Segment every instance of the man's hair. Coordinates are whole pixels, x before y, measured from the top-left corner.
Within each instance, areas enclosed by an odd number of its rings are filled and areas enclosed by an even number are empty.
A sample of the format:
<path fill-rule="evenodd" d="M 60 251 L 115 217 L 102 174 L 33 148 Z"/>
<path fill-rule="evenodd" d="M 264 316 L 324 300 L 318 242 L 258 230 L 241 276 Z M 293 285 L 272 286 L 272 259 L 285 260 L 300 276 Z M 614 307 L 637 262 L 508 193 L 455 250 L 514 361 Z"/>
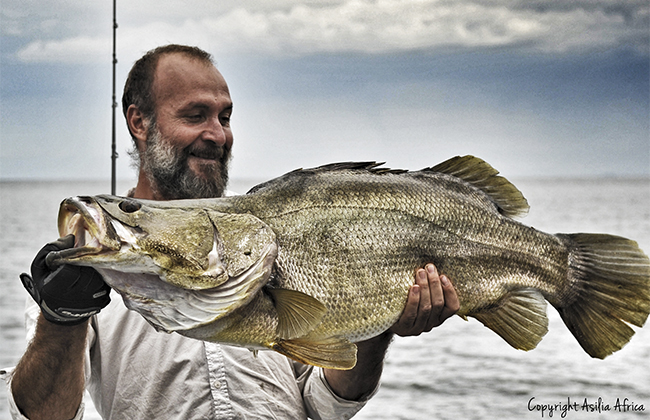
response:
<path fill-rule="evenodd" d="M 201 61 L 207 64 L 214 65 L 211 54 L 197 47 L 174 44 L 161 46 L 151 50 L 133 64 L 125 83 L 122 99 L 123 115 L 127 117 L 127 111 L 130 105 L 135 105 L 150 123 L 155 123 L 155 98 L 153 94 L 153 86 L 155 71 L 159 60 L 163 55 L 175 53 L 180 53 Z M 135 140 L 127 121 L 127 127 L 132 137 Z"/>

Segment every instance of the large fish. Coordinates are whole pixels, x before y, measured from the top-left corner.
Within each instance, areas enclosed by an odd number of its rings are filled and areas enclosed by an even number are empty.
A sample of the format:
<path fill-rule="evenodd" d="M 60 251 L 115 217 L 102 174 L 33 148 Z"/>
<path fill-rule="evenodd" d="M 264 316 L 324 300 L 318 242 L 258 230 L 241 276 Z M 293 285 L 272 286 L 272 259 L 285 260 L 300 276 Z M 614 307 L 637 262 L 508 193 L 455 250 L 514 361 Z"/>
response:
<path fill-rule="evenodd" d="M 328 368 L 349 369 L 356 364 L 356 342 L 378 335 L 394 324 L 402 312 L 415 270 L 431 261 L 452 280 L 461 304 L 458 315 L 475 317 L 517 349 L 532 350 L 547 332 L 546 301 L 551 302 L 587 354 L 601 359 L 623 347 L 635 333 L 629 324 L 642 327 L 650 311 L 650 261 L 633 240 L 602 234 L 546 234 L 515 221 L 512 217 L 526 213 L 529 206 L 521 193 L 486 162 L 471 156 L 453 158 L 436 166 L 413 172 L 385 169 L 374 163 L 341 163 L 292 172 L 253 188 L 247 195 L 224 198 L 159 202 L 111 196 L 68 198 L 62 203 L 59 216 L 60 235 L 75 234 L 77 247 L 48 255 L 50 264 L 65 263 L 94 266 L 122 297 L 128 307 L 139 312 L 157 329 L 200 339 L 259 349 L 272 349 L 296 360 Z"/>

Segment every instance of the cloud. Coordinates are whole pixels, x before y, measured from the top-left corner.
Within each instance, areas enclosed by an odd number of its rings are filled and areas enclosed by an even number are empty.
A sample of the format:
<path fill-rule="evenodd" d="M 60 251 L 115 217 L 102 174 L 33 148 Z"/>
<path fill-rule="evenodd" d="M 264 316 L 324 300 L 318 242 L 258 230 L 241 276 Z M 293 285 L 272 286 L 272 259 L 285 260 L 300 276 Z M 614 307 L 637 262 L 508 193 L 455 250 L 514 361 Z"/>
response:
<path fill-rule="evenodd" d="M 196 44 L 220 54 L 263 54 L 279 56 L 345 52 L 379 53 L 446 48 L 508 47 L 547 52 L 566 52 L 597 48 L 611 48 L 625 45 L 647 53 L 648 43 L 647 25 L 650 20 L 649 8 L 645 1 L 591 1 L 567 3 L 563 1 L 517 2 L 502 0 L 356 0 L 316 2 L 281 1 L 273 4 L 245 1 L 225 3 L 190 0 L 183 3 L 183 10 L 168 9 L 152 3 L 118 6 L 119 20 L 123 21 L 118 31 L 118 46 L 120 52 L 137 57 L 141 52 L 156 45 L 172 42 Z M 104 56 L 111 41 L 110 29 L 98 34 L 90 32 L 87 21 L 76 34 L 57 39 L 49 32 L 37 31 L 42 37 L 30 41 L 16 52 L 19 59 L 28 62 L 77 62 L 92 61 Z M 15 17 L 3 15 L 8 28 L 17 28 Z M 46 15 L 40 15 L 42 27 L 53 20 Z M 141 10 L 146 8 L 152 12 L 143 15 Z"/>
<path fill-rule="evenodd" d="M 105 61 L 108 56 L 107 52 L 112 51 L 111 40 L 106 38 L 79 36 L 80 37 L 69 38 L 59 41 L 46 41 L 38 40 L 31 43 L 19 51 L 16 56 L 23 62 L 54 62 L 77 63 Z"/>

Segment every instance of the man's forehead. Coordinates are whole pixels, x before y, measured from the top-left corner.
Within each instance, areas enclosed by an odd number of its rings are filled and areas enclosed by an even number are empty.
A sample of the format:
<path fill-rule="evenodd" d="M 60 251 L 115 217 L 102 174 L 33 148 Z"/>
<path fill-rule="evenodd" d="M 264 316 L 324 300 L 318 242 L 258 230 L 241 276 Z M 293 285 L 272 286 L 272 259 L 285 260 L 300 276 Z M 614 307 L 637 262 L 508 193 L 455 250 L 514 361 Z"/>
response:
<path fill-rule="evenodd" d="M 202 60 L 184 53 L 171 53 L 163 55 L 159 58 L 154 75 L 153 86 L 154 95 L 157 99 L 161 99 L 165 96 L 178 94 L 183 92 L 188 93 L 193 89 L 203 89 L 218 90 L 229 95 L 227 83 L 221 74 L 211 62 Z"/>
<path fill-rule="evenodd" d="M 216 70 L 216 68 L 211 61 L 202 59 L 185 52 L 170 52 L 161 55 L 158 59 L 157 66 L 157 70 L 164 68 L 178 68 L 196 65 L 201 65 Z"/>

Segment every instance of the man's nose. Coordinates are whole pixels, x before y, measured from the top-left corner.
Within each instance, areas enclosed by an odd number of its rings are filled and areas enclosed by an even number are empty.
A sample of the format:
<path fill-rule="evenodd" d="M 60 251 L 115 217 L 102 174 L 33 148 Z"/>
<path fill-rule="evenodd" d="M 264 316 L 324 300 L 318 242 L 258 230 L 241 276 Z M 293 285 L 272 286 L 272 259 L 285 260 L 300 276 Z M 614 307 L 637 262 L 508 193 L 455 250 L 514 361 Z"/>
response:
<path fill-rule="evenodd" d="M 207 121 L 207 125 L 202 133 L 202 139 L 206 141 L 210 141 L 222 147 L 227 141 L 227 135 L 226 131 L 219 118 L 211 118 L 211 119 Z"/>

